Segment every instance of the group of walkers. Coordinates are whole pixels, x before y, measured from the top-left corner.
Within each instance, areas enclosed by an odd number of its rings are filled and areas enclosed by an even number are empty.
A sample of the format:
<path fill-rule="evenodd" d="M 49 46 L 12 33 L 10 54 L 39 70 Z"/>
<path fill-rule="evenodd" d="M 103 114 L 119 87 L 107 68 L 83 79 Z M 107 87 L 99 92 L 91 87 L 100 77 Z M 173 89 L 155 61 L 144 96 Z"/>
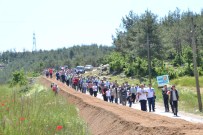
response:
<path fill-rule="evenodd" d="M 175 116 L 177 116 L 178 109 L 178 105 L 179 95 L 177 90 L 176 89 L 174 84 L 171 88 L 166 87 L 168 86 L 166 85 L 165 84 L 162 90 L 163 100 L 164 102 L 165 112 L 169 112 L 169 104 L 170 102 L 171 109 Z"/>
<path fill-rule="evenodd" d="M 140 102 L 141 110 L 144 111 L 155 112 L 155 98 L 156 100 L 155 90 L 150 83 L 147 87 L 145 84 L 138 85 L 138 84 L 134 85 L 134 84 L 130 85 L 127 81 L 121 85 L 118 84 L 117 80 L 113 81 L 104 77 L 102 78 L 94 76 L 85 76 L 87 77 L 77 74 L 74 70 L 68 69 L 67 70 L 63 69 L 61 70 L 56 72 L 56 79 L 78 91 L 82 92 L 80 93 L 85 93 L 90 92 L 88 93 L 92 96 L 97 97 L 98 93 L 102 94 L 103 99 L 104 101 L 119 104 L 119 103 L 125 106 L 129 103 L 129 107 L 132 107 L 132 103 L 133 104 L 139 101 Z M 169 100 L 173 114 L 177 116 L 178 108 L 178 100 L 179 98 L 178 93 L 174 86 L 171 87 L 171 89 L 167 88 L 167 85 L 165 85 L 162 90 L 163 100 L 164 100 L 165 112 L 169 112 Z"/>

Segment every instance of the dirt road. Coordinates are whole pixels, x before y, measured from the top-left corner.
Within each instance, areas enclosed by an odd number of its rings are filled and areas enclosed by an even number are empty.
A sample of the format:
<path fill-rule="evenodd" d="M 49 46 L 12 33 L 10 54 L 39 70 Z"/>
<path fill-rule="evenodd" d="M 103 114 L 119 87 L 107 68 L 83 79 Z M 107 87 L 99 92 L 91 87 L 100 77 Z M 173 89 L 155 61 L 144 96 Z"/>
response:
<path fill-rule="evenodd" d="M 50 87 L 51 82 L 58 84 L 61 90 L 59 93 L 66 97 L 69 102 L 76 105 L 78 107 L 80 115 L 88 124 L 90 130 L 93 135 L 142 135 L 155 135 L 153 134 L 160 135 L 182 135 L 186 134 L 191 135 L 195 134 L 196 135 L 203 135 L 203 124 L 196 124 L 179 119 L 174 119 L 159 115 L 152 113 L 144 112 L 124 106 L 122 106 L 106 102 L 99 99 L 76 91 L 59 82 L 54 79 L 41 78 L 39 82 L 45 86 Z"/>

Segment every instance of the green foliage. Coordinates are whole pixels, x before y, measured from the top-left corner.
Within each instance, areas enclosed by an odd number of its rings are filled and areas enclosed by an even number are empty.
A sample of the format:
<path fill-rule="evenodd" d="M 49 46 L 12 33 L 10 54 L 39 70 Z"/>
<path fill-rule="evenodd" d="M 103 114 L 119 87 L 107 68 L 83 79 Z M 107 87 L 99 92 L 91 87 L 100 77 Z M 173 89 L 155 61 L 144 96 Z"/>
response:
<path fill-rule="evenodd" d="M 169 76 L 170 81 L 172 79 L 174 79 L 178 77 L 178 73 L 176 72 L 179 70 L 177 70 L 172 67 L 168 67 L 167 70 L 167 72 Z"/>
<path fill-rule="evenodd" d="M 22 86 L 24 86 L 28 84 L 28 81 L 26 76 L 24 72 L 25 71 L 21 69 L 20 71 L 16 71 L 12 73 L 12 79 L 10 83 L 10 86 L 13 87 L 17 85 Z"/>
<path fill-rule="evenodd" d="M 123 71 L 124 66 L 125 62 L 125 58 L 119 53 L 115 52 L 112 52 L 107 59 L 109 60 L 107 60 L 110 65 L 110 69 L 111 71 L 115 71 L 119 72 Z"/>
<path fill-rule="evenodd" d="M 182 66 L 182 65 L 184 62 L 184 60 L 182 56 L 178 54 L 174 57 L 176 58 L 173 60 L 173 65 L 176 66 Z"/>

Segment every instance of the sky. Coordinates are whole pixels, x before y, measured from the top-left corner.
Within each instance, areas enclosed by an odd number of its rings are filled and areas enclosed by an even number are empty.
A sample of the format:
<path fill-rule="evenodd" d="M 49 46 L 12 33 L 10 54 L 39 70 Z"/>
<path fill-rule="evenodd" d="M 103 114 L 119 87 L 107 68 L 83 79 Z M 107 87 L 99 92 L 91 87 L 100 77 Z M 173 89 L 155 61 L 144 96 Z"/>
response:
<path fill-rule="evenodd" d="M 182 11 L 186 11 L 189 9 L 194 12 L 199 13 L 203 7 L 203 0 L 0 0 L 0 52 L 11 50 L 21 51 L 25 50 L 32 51 L 33 45 L 33 33 L 35 33 L 37 51 L 38 49 L 47 50 L 66 47 L 67 48 L 76 45 L 83 45 L 81 44 L 89 45 L 95 43 L 99 45 L 112 45 L 112 35 L 115 35 L 116 29 L 120 26 L 122 17 L 128 14 L 130 10 L 139 15 L 143 13 L 148 9 L 160 17 L 167 15 L 169 11 L 174 11 L 178 7 Z"/>

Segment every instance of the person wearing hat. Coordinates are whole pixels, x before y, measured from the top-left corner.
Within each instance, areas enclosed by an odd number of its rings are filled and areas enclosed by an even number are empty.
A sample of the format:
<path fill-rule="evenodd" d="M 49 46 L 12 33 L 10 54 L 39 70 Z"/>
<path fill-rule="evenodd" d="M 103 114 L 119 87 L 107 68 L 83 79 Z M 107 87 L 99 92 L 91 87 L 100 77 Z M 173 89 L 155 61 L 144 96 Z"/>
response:
<path fill-rule="evenodd" d="M 178 109 L 178 105 L 179 95 L 177 89 L 176 91 L 175 85 L 173 85 L 169 94 L 170 94 L 170 102 L 171 102 L 174 115 L 177 116 Z"/>

